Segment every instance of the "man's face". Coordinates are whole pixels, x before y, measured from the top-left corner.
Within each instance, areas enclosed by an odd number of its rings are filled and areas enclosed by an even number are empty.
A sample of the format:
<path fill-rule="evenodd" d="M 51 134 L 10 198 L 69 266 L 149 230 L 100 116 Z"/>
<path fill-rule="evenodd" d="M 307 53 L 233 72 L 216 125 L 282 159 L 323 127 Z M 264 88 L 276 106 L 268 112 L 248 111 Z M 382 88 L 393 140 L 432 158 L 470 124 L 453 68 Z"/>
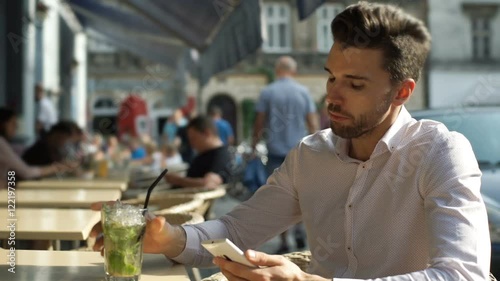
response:
<path fill-rule="evenodd" d="M 327 85 L 327 93 L 326 102 L 332 130 L 337 136 L 344 138 L 357 138 L 368 134 L 386 118 L 395 93 L 390 80 L 390 74 L 383 69 L 383 54 L 381 50 L 361 49 L 350 47 L 343 50 L 339 44 L 334 44 L 328 56 L 325 68 L 329 74 Z"/>
<path fill-rule="evenodd" d="M 203 132 L 199 132 L 199 131 L 193 128 L 188 128 L 187 131 L 187 136 L 190 144 L 193 149 L 199 152 L 201 150 L 202 150 L 203 145 L 207 137 Z"/>

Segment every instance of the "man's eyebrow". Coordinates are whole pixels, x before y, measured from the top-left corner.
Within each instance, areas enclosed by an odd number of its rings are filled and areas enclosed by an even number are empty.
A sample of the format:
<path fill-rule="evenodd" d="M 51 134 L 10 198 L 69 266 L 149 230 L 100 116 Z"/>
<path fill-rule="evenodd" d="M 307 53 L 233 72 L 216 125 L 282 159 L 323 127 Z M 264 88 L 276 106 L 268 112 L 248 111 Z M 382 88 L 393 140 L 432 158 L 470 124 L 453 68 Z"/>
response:
<path fill-rule="evenodd" d="M 358 75 L 349 74 L 345 74 L 344 77 L 347 78 L 351 79 L 360 80 L 370 81 L 371 80 L 367 77 Z M 325 70 L 331 74 L 331 73 L 330 69 L 325 66 L 324 69 Z"/>
<path fill-rule="evenodd" d="M 344 77 L 357 80 L 362 80 L 369 81 L 371 80 L 367 77 L 357 75 L 347 74 L 345 75 L 344 76 Z"/>

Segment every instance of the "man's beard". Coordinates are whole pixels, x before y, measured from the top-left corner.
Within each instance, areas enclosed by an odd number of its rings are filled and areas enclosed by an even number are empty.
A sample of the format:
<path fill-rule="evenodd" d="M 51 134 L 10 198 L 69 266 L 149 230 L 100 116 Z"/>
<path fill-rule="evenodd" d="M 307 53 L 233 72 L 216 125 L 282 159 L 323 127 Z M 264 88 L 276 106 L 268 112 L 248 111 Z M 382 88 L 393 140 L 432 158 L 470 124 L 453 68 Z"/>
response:
<path fill-rule="evenodd" d="M 391 104 L 392 100 L 392 90 L 386 94 L 386 95 L 382 101 L 375 107 L 373 111 L 363 114 L 357 117 L 345 112 L 342 112 L 342 109 L 340 105 L 328 104 L 327 108 L 329 113 L 338 113 L 344 116 L 348 117 L 353 121 L 354 125 L 345 125 L 330 120 L 330 126 L 334 134 L 342 138 L 348 139 L 357 138 L 370 133 L 383 121 L 383 116 L 388 110 Z"/>

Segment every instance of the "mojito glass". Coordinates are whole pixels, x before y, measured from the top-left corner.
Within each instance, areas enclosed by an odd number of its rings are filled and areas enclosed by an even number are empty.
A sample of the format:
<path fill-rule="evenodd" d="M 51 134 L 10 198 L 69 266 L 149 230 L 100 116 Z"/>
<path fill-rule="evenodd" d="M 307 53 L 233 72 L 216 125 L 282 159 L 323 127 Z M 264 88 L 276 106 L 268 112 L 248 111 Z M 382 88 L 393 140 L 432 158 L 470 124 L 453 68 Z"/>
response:
<path fill-rule="evenodd" d="M 144 216 L 144 210 L 138 207 L 117 202 L 115 205 L 104 205 L 102 209 L 101 214 L 104 237 L 104 264 L 107 281 L 138 281 L 140 277 L 143 257 L 143 240 L 146 224 L 146 220 Z"/>

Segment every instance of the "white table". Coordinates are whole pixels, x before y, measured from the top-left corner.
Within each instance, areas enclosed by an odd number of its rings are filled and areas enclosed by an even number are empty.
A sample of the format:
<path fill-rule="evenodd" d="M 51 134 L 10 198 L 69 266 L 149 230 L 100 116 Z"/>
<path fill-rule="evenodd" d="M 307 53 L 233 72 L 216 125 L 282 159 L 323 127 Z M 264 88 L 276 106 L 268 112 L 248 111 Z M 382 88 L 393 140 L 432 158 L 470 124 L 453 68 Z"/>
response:
<path fill-rule="evenodd" d="M 0 221 L 4 221 L 6 225 L 12 221 L 16 225 L 15 234 L 16 239 L 23 240 L 86 240 L 92 228 L 100 219 L 100 212 L 87 209 L 35 209 L 23 208 L 15 210 L 15 220 L 8 220 L 13 218 L 8 217 L 8 212 L 6 208 L 0 208 Z M 10 234 L 10 230 L 6 227 L 0 227 L 0 239 L 8 238 Z"/>
<path fill-rule="evenodd" d="M 13 224 L 15 225 L 15 240 L 50 240 L 55 242 L 54 249 L 60 250 L 60 240 L 66 240 L 79 241 L 87 239 L 93 226 L 100 220 L 100 213 L 87 209 L 25 209 L 23 208 L 15 210 L 15 217 L 10 217 L 7 208 L 0 208 L 0 221 L 5 222 L 6 227 L 0 228 L 0 239 L 7 239 L 11 235 L 11 231 L 7 226 Z"/>
<path fill-rule="evenodd" d="M 82 208 L 89 209 L 91 204 L 94 202 L 103 201 L 113 201 L 121 198 L 121 191 L 117 189 L 106 189 L 102 190 L 92 189 L 88 190 L 80 189 L 69 190 L 63 189 L 39 189 L 35 190 L 31 189 L 25 190 L 21 189 L 17 189 L 15 193 L 16 208 Z M 0 207 L 6 207 L 8 203 L 8 196 L 7 190 L 0 190 Z"/>
<path fill-rule="evenodd" d="M 11 267 L 8 263 L 8 257 L 9 251 L 0 249 L 0 279 L 3 281 L 63 281 L 101 281 L 105 279 L 105 274 L 103 266 L 103 259 L 98 252 L 60 251 L 34 251 L 20 250 L 15 252 L 16 260 L 15 275 L 7 270 Z M 141 281 L 161 281 L 165 280 L 174 281 L 189 281 L 188 275 L 184 267 L 180 265 L 174 265 L 161 255 L 152 255 L 146 254 L 144 258 Z"/>
<path fill-rule="evenodd" d="M 59 179 L 52 178 L 39 181 L 21 181 L 17 183 L 17 187 L 24 190 L 27 189 L 89 189 L 116 189 L 122 191 L 127 190 L 128 186 L 128 182 L 123 180 L 97 179 L 87 180 L 75 178 L 65 178 Z"/>

